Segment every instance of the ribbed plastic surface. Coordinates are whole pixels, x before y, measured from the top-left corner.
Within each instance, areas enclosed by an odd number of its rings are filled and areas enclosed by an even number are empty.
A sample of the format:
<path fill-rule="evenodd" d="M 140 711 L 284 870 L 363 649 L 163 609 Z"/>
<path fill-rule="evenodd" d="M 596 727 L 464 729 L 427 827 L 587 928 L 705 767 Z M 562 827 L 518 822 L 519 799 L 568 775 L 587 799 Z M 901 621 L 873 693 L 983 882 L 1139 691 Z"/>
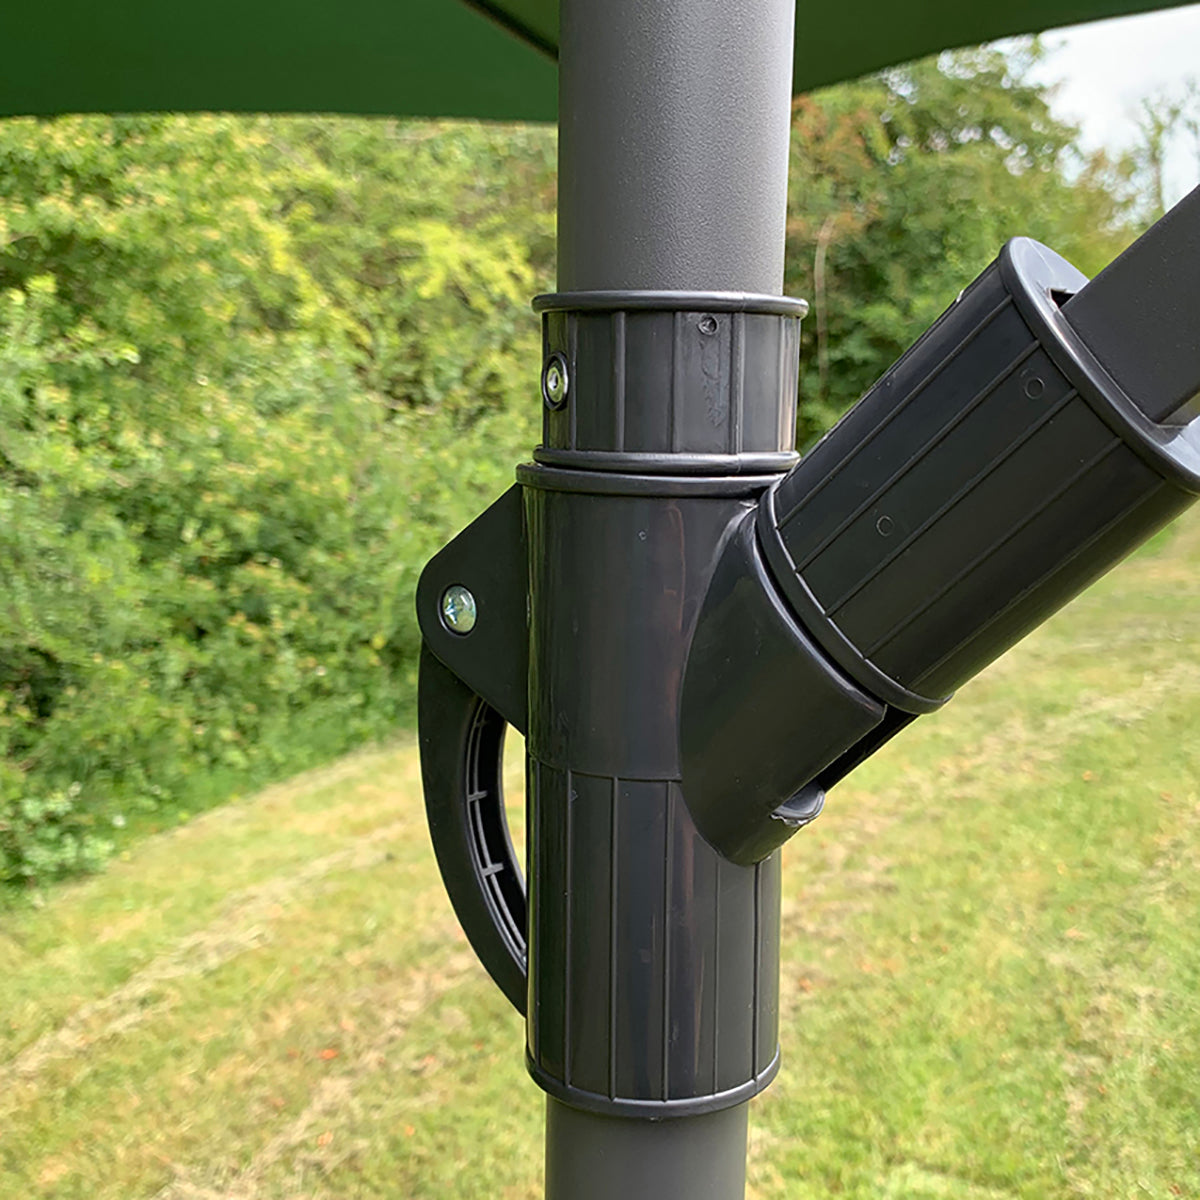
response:
<path fill-rule="evenodd" d="M 707 1112 L 739 1103 L 764 1087 L 774 1073 L 778 1044 L 779 856 L 749 867 L 722 860 L 698 832 L 682 796 L 678 724 L 685 658 L 722 544 L 734 523 L 752 513 L 756 497 L 609 495 L 550 490 L 566 472 L 544 470 L 543 487 L 526 486 L 527 532 L 536 569 L 531 579 L 528 877 L 530 882 L 528 1043 L 530 1072 L 549 1093 L 573 1105 L 618 1115 L 669 1115 Z"/>
<path fill-rule="evenodd" d="M 801 303 L 775 300 L 773 311 L 754 311 L 754 298 L 712 297 L 678 295 L 657 297 L 658 309 L 639 307 L 646 294 L 591 294 L 542 298 L 544 355 L 561 354 L 567 363 L 570 383 L 566 405 L 545 411 L 543 444 L 536 453 L 537 460 L 557 465 L 626 470 L 687 469 L 686 459 L 715 473 L 784 469 L 793 462 Z M 652 459 L 674 456 L 656 466 Z"/>
<path fill-rule="evenodd" d="M 910 712 L 937 702 L 986 665 L 1190 503 L 1194 448 L 1177 437 L 1173 445 L 1140 428 L 1136 412 L 1057 323 L 1057 305 L 1087 281 L 1045 248 L 1018 240 L 776 488 L 759 523 L 765 552 L 803 623 L 834 659 L 868 690 Z"/>
<path fill-rule="evenodd" d="M 577 1106 L 644 1116 L 669 1107 L 701 1112 L 746 1099 L 770 1079 L 778 1051 L 780 867 L 778 854 L 750 868 L 723 861 L 696 831 L 675 781 L 631 780 L 574 773 L 531 762 L 529 1062 L 537 1080 L 552 1094 Z"/>

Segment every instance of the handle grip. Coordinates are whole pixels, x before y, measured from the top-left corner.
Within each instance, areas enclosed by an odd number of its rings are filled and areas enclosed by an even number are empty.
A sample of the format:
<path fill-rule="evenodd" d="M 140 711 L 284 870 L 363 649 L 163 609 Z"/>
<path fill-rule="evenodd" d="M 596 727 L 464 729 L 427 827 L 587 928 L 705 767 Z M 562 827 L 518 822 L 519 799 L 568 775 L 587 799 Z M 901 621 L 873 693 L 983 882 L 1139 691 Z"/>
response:
<path fill-rule="evenodd" d="M 524 878 L 513 849 L 505 815 L 502 780 L 504 737 L 508 722 L 455 675 L 424 645 L 421 652 L 418 693 L 420 754 L 428 823 L 439 868 L 458 918 L 476 954 L 499 987 L 522 1015 L 526 1011 L 527 969 L 527 905 Z"/>

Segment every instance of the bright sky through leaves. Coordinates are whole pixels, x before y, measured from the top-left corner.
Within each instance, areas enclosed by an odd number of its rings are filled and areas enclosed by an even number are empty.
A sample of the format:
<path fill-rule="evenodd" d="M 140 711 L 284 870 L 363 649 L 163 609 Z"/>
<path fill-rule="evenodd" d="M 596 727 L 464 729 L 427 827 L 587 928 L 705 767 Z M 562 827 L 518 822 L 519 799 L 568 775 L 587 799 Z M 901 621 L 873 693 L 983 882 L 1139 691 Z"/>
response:
<path fill-rule="evenodd" d="M 1090 24 L 1046 35 L 1047 58 L 1034 74 L 1041 81 L 1061 83 L 1054 106 L 1056 114 L 1080 125 L 1086 145 L 1117 150 L 1129 148 L 1136 138 L 1136 112 L 1141 99 L 1163 92 L 1179 95 L 1188 76 L 1200 79 L 1200 4 L 1184 8 Z M 1177 200 L 1200 181 L 1200 166 L 1191 147 L 1177 145 L 1170 161 L 1168 173 L 1169 200 Z"/>

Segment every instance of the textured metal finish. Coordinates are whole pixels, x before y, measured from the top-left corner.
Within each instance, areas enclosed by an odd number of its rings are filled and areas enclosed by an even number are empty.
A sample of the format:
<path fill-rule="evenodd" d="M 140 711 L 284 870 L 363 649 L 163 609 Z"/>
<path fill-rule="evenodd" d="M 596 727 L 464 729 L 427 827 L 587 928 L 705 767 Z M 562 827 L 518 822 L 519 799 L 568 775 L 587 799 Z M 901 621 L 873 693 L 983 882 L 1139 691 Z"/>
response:
<path fill-rule="evenodd" d="M 715 1113 L 663 1122 L 650 1122 L 594 1115 L 571 1108 L 550 1098 L 547 1103 L 546 1200 L 695 1200 L 743 1200 L 748 1106 L 744 1104 Z"/>
<path fill-rule="evenodd" d="M 1200 414 L 1200 191 L 1198 187 L 1063 308 L 1067 319 L 1130 399 L 1153 421 L 1185 425 Z"/>
<path fill-rule="evenodd" d="M 778 293 L 782 288 L 795 0 L 758 0 L 737 4 L 724 0 L 564 0 L 560 7 L 559 282 L 560 290 L 637 289 L 714 290 Z"/>

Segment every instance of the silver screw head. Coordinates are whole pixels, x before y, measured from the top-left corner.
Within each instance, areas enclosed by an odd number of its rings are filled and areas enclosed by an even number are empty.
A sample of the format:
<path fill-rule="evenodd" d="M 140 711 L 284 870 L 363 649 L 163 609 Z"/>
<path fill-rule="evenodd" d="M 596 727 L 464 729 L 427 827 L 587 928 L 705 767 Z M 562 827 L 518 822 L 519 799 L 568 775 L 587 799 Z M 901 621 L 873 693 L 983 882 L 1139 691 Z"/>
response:
<path fill-rule="evenodd" d="M 565 404 L 569 389 L 569 379 L 566 360 L 560 353 L 556 352 L 547 357 L 542 374 L 542 390 L 545 403 L 550 409 L 559 409 Z"/>
<path fill-rule="evenodd" d="M 456 584 L 447 588 L 442 595 L 440 608 L 443 623 L 450 632 L 460 635 L 469 634 L 475 626 L 477 618 L 477 607 L 475 599 L 471 592 L 464 586 Z"/>

